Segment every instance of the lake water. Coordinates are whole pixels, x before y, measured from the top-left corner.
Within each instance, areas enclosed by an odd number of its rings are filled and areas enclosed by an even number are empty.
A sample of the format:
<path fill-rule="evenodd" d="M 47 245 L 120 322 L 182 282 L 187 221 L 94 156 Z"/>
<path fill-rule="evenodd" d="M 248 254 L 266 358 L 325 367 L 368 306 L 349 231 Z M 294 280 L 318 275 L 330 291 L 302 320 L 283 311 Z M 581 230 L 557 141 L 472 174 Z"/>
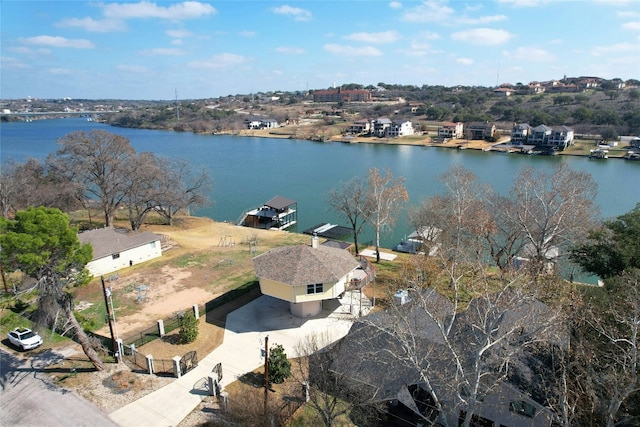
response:
<path fill-rule="evenodd" d="M 323 222 L 348 226 L 347 222 L 331 211 L 326 201 L 329 191 L 356 176 L 365 177 L 369 168 L 390 169 L 395 177 L 405 177 L 411 204 L 416 204 L 444 190 L 437 178 L 453 165 L 461 165 L 475 173 L 482 182 L 490 184 L 499 192 L 505 192 L 512 186 L 514 178 L 524 166 L 546 168 L 560 162 L 568 163 L 571 168 L 589 172 L 598 184 L 597 202 L 603 217 L 613 217 L 631 210 L 640 200 L 640 163 L 614 159 L 596 161 L 581 157 L 555 156 L 529 156 L 469 150 L 459 151 L 445 148 L 387 145 L 331 143 L 320 143 L 298 140 L 224 136 L 119 128 L 77 118 L 29 122 L 1 123 L 0 128 L 0 163 L 11 159 L 22 162 L 29 157 L 43 158 L 57 150 L 56 139 L 76 130 L 102 129 L 127 137 L 138 152 L 151 151 L 164 156 L 185 159 L 196 171 L 204 167 L 215 181 L 210 197 L 213 205 L 200 208 L 193 213 L 220 221 L 235 222 L 244 210 L 256 207 L 278 194 L 298 202 L 298 226 L 291 231 L 301 231 Z M 381 242 L 384 247 L 392 247 L 412 230 L 403 215 L 394 229 L 382 236 Z M 362 240 L 372 239 L 372 234 L 368 231 Z"/>

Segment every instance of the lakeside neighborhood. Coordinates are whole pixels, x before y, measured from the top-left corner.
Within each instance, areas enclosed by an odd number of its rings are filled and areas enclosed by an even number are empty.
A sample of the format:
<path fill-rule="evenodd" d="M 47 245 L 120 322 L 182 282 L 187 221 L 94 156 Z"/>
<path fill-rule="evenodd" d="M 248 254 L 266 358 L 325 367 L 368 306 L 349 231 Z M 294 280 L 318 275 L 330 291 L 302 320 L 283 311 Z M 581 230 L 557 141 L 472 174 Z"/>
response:
<path fill-rule="evenodd" d="M 555 260 L 568 256 L 546 238 L 540 247 L 511 240 L 503 225 L 526 228 L 542 219 L 542 208 L 516 225 L 508 219 L 507 204 L 500 203 L 496 212 L 469 198 L 472 213 L 456 233 L 458 248 L 432 220 L 416 221 L 416 230 L 392 250 L 368 245 L 360 249 L 348 240 L 353 229 L 323 222 L 299 234 L 285 231 L 299 222 L 297 201 L 279 195 L 244 213 L 232 224 L 186 217 L 165 223 L 140 221 L 139 230 L 129 231 L 112 224 L 97 228 L 81 218 L 77 240 L 93 249 L 84 266 L 95 280 L 72 291 L 85 299 L 73 307 L 85 327 L 93 327 L 91 337 L 118 369 L 135 371 L 138 376 L 167 378 L 165 385 L 151 387 L 136 398 L 108 411 L 110 419 L 119 425 L 179 425 L 195 413 L 207 419 L 224 419 L 234 408 L 247 411 L 252 399 L 237 392 L 253 374 L 265 392 L 265 414 L 269 390 L 267 338 L 283 347 L 289 359 L 308 362 L 304 378 L 295 376 L 287 391 L 276 395 L 284 402 L 285 426 L 299 407 L 328 412 L 314 400 L 314 393 L 340 398 L 348 425 L 406 426 L 424 424 L 441 426 L 462 425 L 496 427 L 572 425 L 566 411 L 575 411 L 585 398 L 565 395 L 556 380 L 568 381 L 555 359 L 568 356 L 576 342 L 560 313 L 562 304 L 591 304 L 593 299 L 579 299 L 577 294 L 611 290 L 602 279 L 597 286 L 588 286 L 560 275 Z M 526 154 L 562 154 L 574 149 L 580 137 L 572 126 L 474 120 L 436 120 L 427 126 L 410 118 L 426 105 L 401 100 L 386 111 L 382 108 L 349 114 L 348 105 L 372 103 L 384 91 L 338 88 L 311 92 L 313 103 L 341 103 L 325 115 L 306 105 L 309 117 L 274 118 L 271 111 L 242 109 L 238 135 L 295 138 L 301 127 L 317 127 L 308 138 L 323 142 L 359 143 L 397 143 Z M 589 133 L 589 158 L 606 159 L 610 149 L 622 152 L 616 157 L 640 160 L 640 137 L 607 138 Z M 217 327 L 217 339 L 207 336 L 206 355 L 175 339 L 183 319 L 193 314 L 201 330 Z M 599 87 L 601 79 L 565 77 L 561 82 L 527 85 L 527 93 L 579 93 Z M 586 200 L 561 216 L 585 219 L 570 236 L 586 236 L 596 225 L 586 220 L 592 213 L 588 179 L 584 179 L 585 187 L 576 189 Z M 10 322 L 27 322 L 23 315 L 36 296 L 26 302 L 6 290 Z M 463 252 L 495 259 L 496 269 L 468 266 L 461 261 Z M 637 385 L 619 404 L 620 418 L 634 412 Z M 494 96 L 506 99 L 526 89 L 508 85 L 493 89 Z M 72 384 L 80 375 L 63 360 L 57 371 L 73 370 L 74 375 L 55 377 L 60 384 Z M 327 338 L 313 351 L 300 350 L 300 343 L 311 336 Z M 124 332 L 118 337 L 112 298 L 116 289 L 122 295 L 117 316 Z M 557 176 L 570 176 L 559 189 L 573 191 L 577 176 L 558 169 Z M 592 374 L 581 360 L 570 367 L 585 377 Z M 163 201 L 150 201 L 150 212 L 158 214 Z M 629 315 L 633 296 L 620 300 Z M 157 289 L 173 283 L 149 298 L 152 282 Z M 127 224 L 123 206 L 118 225 Z M 44 346 L 51 346 L 54 334 L 45 337 Z M 607 251 L 598 245 L 593 258 Z M 616 90 L 624 89 L 624 82 L 616 82 Z M 602 388 L 615 391 L 615 382 Z M 105 325 L 91 317 L 107 318 Z M 572 410 L 561 398 L 571 399 Z M 497 248 L 506 239 L 511 246 Z M 609 378 L 620 369 L 613 365 Z M 481 236 L 482 244 L 468 236 Z M 432 215 L 441 205 L 431 205 Z M 506 250 L 508 261 L 499 259 Z M 328 131 L 334 125 L 340 134 Z"/>

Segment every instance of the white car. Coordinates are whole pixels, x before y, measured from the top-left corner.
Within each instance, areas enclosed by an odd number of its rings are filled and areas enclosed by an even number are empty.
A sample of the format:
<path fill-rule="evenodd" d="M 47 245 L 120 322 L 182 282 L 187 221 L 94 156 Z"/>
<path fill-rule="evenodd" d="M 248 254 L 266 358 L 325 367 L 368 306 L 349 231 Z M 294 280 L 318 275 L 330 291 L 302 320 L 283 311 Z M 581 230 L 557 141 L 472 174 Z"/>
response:
<path fill-rule="evenodd" d="M 40 335 L 27 328 L 16 328 L 8 333 L 9 340 L 14 346 L 22 348 L 24 350 L 29 350 L 37 347 L 42 345 L 43 341 Z"/>

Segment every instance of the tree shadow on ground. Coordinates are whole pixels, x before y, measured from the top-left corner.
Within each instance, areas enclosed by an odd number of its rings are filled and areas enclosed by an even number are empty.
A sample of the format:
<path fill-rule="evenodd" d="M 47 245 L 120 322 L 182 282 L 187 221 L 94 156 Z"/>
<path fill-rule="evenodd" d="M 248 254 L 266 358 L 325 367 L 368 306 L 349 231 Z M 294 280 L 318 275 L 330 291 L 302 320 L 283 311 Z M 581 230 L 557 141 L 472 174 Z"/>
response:
<path fill-rule="evenodd" d="M 239 377 L 238 379 L 241 383 L 252 386 L 256 388 L 264 387 L 265 380 L 264 379 L 264 375 L 259 373 L 253 372 L 248 372 Z"/>

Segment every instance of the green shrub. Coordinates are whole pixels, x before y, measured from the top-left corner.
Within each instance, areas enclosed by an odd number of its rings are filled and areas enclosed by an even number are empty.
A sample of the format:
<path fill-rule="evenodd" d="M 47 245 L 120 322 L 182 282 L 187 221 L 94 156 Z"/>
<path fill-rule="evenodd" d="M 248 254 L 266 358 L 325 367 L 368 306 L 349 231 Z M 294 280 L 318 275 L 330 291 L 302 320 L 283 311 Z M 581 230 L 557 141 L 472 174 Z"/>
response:
<path fill-rule="evenodd" d="M 189 310 L 184 315 L 181 320 L 181 328 L 179 334 L 182 343 L 190 343 L 196 340 L 198 333 L 198 321 L 195 317 L 193 311 Z"/>
<path fill-rule="evenodd" d="M 291 374 L 291 363 L 289 361 L 282 345 L 277 344 L 271 347 L 269 351 L 268 364 L 268 378 L 270 383 L 277 384 L 283 383 Z"/>

